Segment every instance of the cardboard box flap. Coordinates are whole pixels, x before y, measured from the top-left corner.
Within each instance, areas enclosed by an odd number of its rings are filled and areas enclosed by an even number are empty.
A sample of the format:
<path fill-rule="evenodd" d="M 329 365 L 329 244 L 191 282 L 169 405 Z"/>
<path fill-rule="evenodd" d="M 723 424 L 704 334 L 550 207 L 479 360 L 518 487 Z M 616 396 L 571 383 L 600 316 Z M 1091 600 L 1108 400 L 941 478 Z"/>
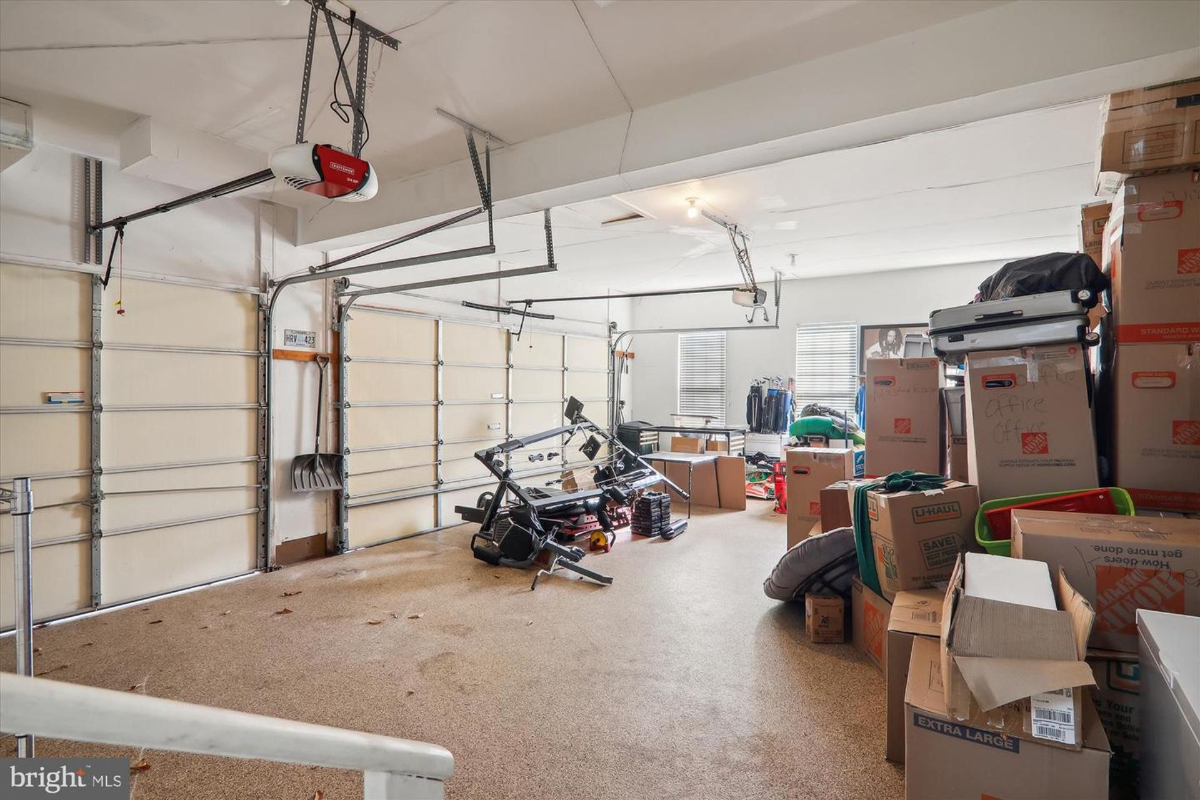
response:
<path fill-rule="evenodd" d="M 1090 665 L 1076 660 L 1055 661 L 1002 658 L 957 656 L 954 661 L 980 708 L 985 711 L 1035 695 L 1060 689 L 1096 685 Z"/>
<path fill-rule="evenodd" d="M 1075 637 L 1070 615 L 1063 612 L 971 597 L 961 597 L 957 604 L 951 626 L 949 642 L 950 650 L 955 657 L 980 657 L 1006 659 L 1052 661 L 1077 661 Z"/>
<path fill-rule="evenodd" d="M 932 637 L 940 636 L 941 618 L 945 593 L 937 590 L 911 590 L 897 592 L 892 607 L 887 630 Z"/>
<path fill-rule="evenodd" d="M 931 640 L 917 637 L 914 641 L 910 655 L 908 675 L 904 698 L 905 702 L 918 708 L 937 714 L 946 715 L 946 709 L 942 673 L 938 651 L 937 643 Z"/>
<path fill-rule="evenodd" d="M 1060 566 L 1057 577 L 1057 586 L 1060 605 L 1063 611 L 1070 616 L 1071 624 L 1075 639 L 1077 660 L 1083 661 L 1086 657 L 1088 642 L 1096 616 L 1094 609 L 1085 597 L 1075 590 L 1066 577 L 1065 571 Z"/>

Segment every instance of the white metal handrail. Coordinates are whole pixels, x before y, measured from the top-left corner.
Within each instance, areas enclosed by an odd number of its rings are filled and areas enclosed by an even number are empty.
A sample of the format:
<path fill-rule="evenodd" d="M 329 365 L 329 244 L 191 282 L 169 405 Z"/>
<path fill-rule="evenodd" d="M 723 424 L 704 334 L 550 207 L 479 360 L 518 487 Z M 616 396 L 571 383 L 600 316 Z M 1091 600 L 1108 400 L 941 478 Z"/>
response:
<path fill-rule="evenodd" d="M 364 773 L 364 797 L 368 800 L 432 800 L 444 798 L 444 783 L 453 773 L 454 762 L 451 753 L 438 745 L 264 716 L 44 679 L 0 672 L 0 733 L 24 733 L 76 741 L 358 770 Z"/>

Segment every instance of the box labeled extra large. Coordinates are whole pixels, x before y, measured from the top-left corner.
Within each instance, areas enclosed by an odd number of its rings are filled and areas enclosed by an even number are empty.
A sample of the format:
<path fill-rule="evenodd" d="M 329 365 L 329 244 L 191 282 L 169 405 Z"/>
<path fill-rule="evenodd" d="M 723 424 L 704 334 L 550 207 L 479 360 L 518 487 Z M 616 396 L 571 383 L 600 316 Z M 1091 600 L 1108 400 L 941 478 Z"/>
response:
<path fill-rule="evenodd" d="M 1116 339 L 1118 343 L 1200 342 L 1200 170 L 1194 170 L 1128 179 L 1116 195 L 1105 233 L 1103 268 L 1110 276 Z"/>
<path fill-rule="evenodd" d="M 898 591 L 934 588 L 949 579 L 958 556 L 974 542 L 974 521 L 979 504 L 976 487 L 951 481 L 939 490 L 886 493 L 874 489 L 867 493 L 867 510 L 877 573 L 882 595 L 893 602 Z"/>
<path fill-rule="evenodd" d="M 1200 615 L 1200 520 L 1038 511 L 1012 511 L 1012 556 L 1047 563 L 1053 573 L 1061 568 L 1070 584 L 1095 608 L 1096 620 L 1089 641 L 1091 647 L 1124 652 L 1137 652 L 1136 612 L 1139 608 L 1181 614 Z"/>
<path fill-rule="evenodd" d="M 994 729 L 985 715 L 964 718 L 951 715 L 946 707 L 937 641 L 917 636 L 912 647 L 905 706 L 905 800 L 945 800 L 949 798 L 1049 800 L 1068 798 L 1104 798 L 1108 793 L 1109 744 L 1102 726 L 1090 702 L 1083 710 L 1081 750 L 1069 750 Z"/>
<path fill-rule="evenodd" d="M 934 358 L 886 359 L 871 358 L 866 361 L 866 392 L 867 420 L 866 476 L 875 477 L 906 470 L 939 474 L 941 459 L 941 410 L 939 400 L 941 377 L 941 362 Z"/>
<path fill-rule="evenodd" d="M 968 552 L 957 564 L 944 600 L 940 637 L 945 703 L 953 719 L 965 719 L 985 713 L 990 725 L 998 731 L 1078 751 L 1083 745 L 1083 719 L 1091 704 L 1085 688 L 1096 684 L 1090 668 L 1085 662 L 1086 644 L 1096 615 L 1059 569 L 1054 581 L 1045 563 Z"/>
<path fill-rule="evenodd" d="M 785 451 L 788 530 L 787 541 L 789 549 L 800 541 L 808 537 L 809 533 L 822 516 L 821 501 L 821 490 L 834 483 L 854 476 L 854 450 L 846 448 L 808 448 L 792 448 Z"/>
<path fill-rule="evenodd" d="M 970 482 L 978 486 L 981 501 L 1055 491 L 1094 488 L 1098 486 L 1096 447 L 1088 389 L 1089 374 L 1083 351 L 1077 343 L 1018 349 L 968 353 L 966 360 L 966 393 L 968 436 L 968 471 Z"/>
<path fill-rule="evenodd" d="M 1118 346 L 1115 356 L 1112 433 L 1115 483 L 1129 492 L 1137 508 L 1200 513 L 1200 344 L 1139 344 Z"/>

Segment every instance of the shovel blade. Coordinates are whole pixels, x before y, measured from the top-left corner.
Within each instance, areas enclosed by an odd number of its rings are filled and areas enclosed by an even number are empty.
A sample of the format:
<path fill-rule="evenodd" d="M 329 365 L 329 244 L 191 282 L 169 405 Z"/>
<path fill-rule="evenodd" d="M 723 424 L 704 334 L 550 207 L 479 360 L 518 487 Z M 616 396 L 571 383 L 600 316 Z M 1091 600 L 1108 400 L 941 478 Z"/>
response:
<path fill-rule="evenodd" d="M 292 490 L 296 492 L 315 492 L 340 490 L 342 486 L 341 476 L 342 472 L 342 457 L 336 454 L 308 454 L 295 457 L 292 463 Z"/>

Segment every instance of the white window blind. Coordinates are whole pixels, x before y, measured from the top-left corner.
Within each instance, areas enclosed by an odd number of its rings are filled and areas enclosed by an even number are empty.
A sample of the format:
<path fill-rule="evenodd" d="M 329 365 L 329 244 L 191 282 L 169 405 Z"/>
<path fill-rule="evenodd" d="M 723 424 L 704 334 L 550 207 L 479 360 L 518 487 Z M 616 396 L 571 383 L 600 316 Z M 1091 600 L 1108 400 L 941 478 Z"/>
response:
<path fill-rule="evenodd" d="M 796 332 L 796 385 L 795 402 L 798 409 L 808 404 L 817 403 L 845 412 L 853 420 L 858 384 L 858 328 L 856 322 L 840 323 L 818 323 L 799 325 Z"/>
<path fill-rule="evenodd" d="M 688 333 L 679 335 L 678 373 L 678 416 L 695 418 L 698 423 L 707 418 L 722 426 L 725 421 L 726 397 L 726 340 L 725 331 Z"/>

